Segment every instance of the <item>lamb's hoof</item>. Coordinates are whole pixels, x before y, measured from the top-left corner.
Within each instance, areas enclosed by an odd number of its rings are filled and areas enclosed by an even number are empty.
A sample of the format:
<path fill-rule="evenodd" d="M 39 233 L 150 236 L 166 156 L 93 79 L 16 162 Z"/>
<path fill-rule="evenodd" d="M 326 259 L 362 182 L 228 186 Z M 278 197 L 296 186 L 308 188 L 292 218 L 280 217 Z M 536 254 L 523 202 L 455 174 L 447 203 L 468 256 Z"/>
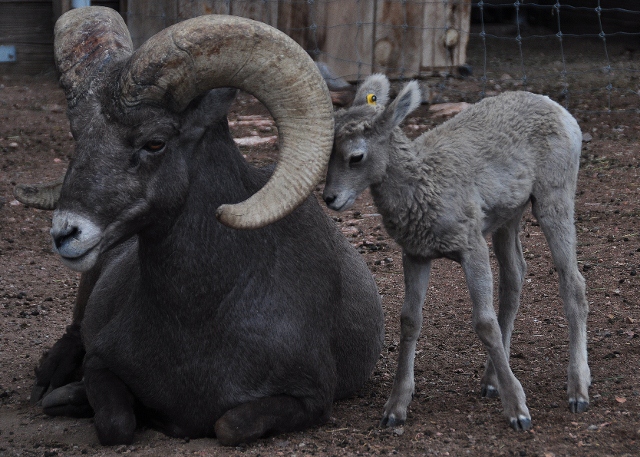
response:
<path fill-rule="evenodd" d="M 389 414 L 391 415 L 386 415 L 381 419 L 379 427 L 395 427 L 403 425 L 406 421 L 403 419 L 398 418 L 395 414 Z"/>
<path fill-rule="evenodd" d="M 481 391 L 481 393 L 482 397 L 489 398 L 499 398 L 499 394 L 498 389 L 491 385 L 485 385 L 487 386 L 482 386 Z"/>
<path fill-rule="evenodd" d="M 569 402 L 569 408 L 572 413 L 581 413 L 587 411 L 587 410 L 589 406 L 589 402 L 584 400 L 580 401 L 574 400 L 576 399 L 571 399 Z"/>
<path fill-rule="evenodd" d="M 520 430 L 524 431 L 528 430 L 532 428 L 532 424 L 531 419 L 525 416 L 520 416 L 517 418 L 510 418 L 510 427 L 519 432 Z"/>

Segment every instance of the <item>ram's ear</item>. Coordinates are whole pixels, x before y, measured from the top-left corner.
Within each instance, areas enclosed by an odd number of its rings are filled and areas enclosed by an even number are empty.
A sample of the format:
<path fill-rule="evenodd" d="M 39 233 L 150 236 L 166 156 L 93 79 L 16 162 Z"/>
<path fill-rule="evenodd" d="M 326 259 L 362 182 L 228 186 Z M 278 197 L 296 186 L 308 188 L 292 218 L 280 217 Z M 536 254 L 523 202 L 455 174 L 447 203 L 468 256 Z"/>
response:
<path fill-rule="evenodd" d="M 206 95 L 198 99 L 194 100 L 191 104 L 193 108 L 189 116 L 189 122 L 202 127 L 207 127 L 219 121 L 222 117 L 226 116 L 239 90 L 232 88 L 218 88 L 209 91 Z"/>
<path fill-rule="evenodd" d="M 388 102 L 390 85 L 386 76 L 382 74 L 373 74 L 366 78 L 365 81 L 361 84 L 356 93 L 352 106 L 368 104 L 385 106 Z"/>
<path fill-rule="evenodd" d="M 414 80 L 407 83 L 395 99 L 385 109 L 383 113 L 379 116 L 379 121 L 384 123 L 387 128 L 392 129 L 400 125 L 403 120 L 412 112 L 420 106 L 421 102 L 421 93 L 417 81 Z"/>

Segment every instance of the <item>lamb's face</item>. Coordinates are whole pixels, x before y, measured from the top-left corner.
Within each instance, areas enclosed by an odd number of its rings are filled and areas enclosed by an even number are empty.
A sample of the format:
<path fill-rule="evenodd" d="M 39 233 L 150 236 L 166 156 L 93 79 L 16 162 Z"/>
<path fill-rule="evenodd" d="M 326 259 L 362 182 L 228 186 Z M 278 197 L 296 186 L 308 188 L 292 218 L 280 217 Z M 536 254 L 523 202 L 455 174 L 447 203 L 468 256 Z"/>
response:
<path fill-rule="evenodd" d="M 343 211 L 352 206 L 358 195 L 368 187 L 382 182 L 386 174 L 389 158 L 390 138 L 394 129 L 398 127 L 405 117 L 420 105 L 421 97 L 417 83 L 413 81 L 406 84 L 395 100 L 388 104 L 389 83 L 385 75 L 375 74 L 367 78 L 357 92 L 352 107 L 336 113 L 335 126 L 334 147 L 330 158 L 323 197 L 328 207 L 337 211 Z"/>
<path fill-rule="evenodd" d="M 370 131 L 366 130 L 355 134 L 345 135 L 336 134 L 334 146 L 329 163 L 325 187 L 323 197 L 328 207 L 337 211 L 343 211 L 351 207 L 360 193 L 373 184 L 379 183 L 383 178 L 386 170 L 387 154 L 379 147 L 380 139 Z"/>

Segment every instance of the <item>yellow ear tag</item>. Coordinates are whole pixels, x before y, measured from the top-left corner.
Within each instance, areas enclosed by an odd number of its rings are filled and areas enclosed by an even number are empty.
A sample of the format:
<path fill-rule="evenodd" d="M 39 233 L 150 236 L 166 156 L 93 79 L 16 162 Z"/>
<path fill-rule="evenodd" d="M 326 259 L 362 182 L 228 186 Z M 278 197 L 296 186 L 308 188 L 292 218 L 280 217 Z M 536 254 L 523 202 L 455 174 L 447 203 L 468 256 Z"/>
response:
<path fill-rule="evenodd" d="M 371 105 L 376 105 L 377 98 L 375 94 L 367 94 L 367 103 Z"/>

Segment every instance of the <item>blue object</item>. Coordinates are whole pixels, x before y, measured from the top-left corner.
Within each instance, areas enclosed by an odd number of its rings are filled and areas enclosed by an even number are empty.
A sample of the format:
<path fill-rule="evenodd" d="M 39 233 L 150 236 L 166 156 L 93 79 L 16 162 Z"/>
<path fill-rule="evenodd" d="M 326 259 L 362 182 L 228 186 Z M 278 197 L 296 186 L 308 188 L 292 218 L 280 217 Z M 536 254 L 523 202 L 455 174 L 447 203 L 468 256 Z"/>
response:
<path fill-rule="evenodd" d="M 72 8 L 77 8 L 86 7 L 90 6 L 91 2 L 90 0 L 72 0 Z"/>
<path fill-rule="evenodd" d="M 17 58 L 16 57 L 16 50 L 15 45 L 0 45 L 0 63 L 7 62 L 16 62 Z"/>

